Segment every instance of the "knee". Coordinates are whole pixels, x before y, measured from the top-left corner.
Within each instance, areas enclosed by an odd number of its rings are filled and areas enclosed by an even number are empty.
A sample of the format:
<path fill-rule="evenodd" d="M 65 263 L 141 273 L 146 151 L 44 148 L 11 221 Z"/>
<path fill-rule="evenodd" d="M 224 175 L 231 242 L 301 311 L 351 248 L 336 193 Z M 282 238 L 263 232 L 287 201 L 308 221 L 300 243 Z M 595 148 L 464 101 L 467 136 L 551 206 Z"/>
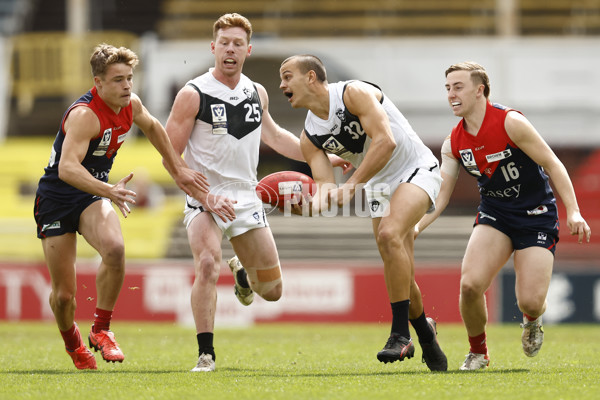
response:
<path fill-rule="evenodd" d="M 403 243 L 401 239 L 401 235 L 397 232 L 389 228 L 381 227 L 377 233 L 376 240 L 378 247 L 383 251 L 388 251 L 391 249 L 396 249 L 402 247 Z"/>
<path fill-rule="evenodd" d="M 280 299 L 282 295 L 282 278 L 280 266 L 281 265 L 277 264 L 271 267 L 259 269 L 255 268 L 246 268 L 248 280 L 253 291 L 267 301 L 276 301 Z"/>
<path fill-rule="evenodd" d="M 545 298 L 537 297 L 539 298 L 532 298 L 518 299 L 517 301 L 519 309 L 524 313 L 532 317 L 536 317 L 543 314 L 545 307 L 546 301 L 545 303 Z"/>
<path fill-rule="evenodd" d="M 123 241 L 114 240 L 109 242 L 105 243 L 104 250 L 102 256 L 103 261 L 105 265 L 110 266 L 114 268 L 120 269 L 124 268 L 125 256 L 125 250 Z"/>
<path fill-rule="evenodd" d="M 265 300 L 270 302 L 274 302 L 279 300 L 281 298 L 282 294 L 282 283 L 279 283 L 279 284 L 269 291 L 265 293 L 259 293 L 260 296 Z"/>
<path fill-rule="evenodd" d="M 472 281 L 468 279 L 462 278 L 460 285 L 460 295 L 462 300 L 468 301 L 476 299 L 483 295 L 483 291 L 481 287 Z"/>
<path fill-rule="evenodd" d="M 62 289 L 51 292 L 49 300 L 52 309 L 63 309 L 73 307 L 75 304 L 75 291 Z"/>
<path fill-rule="evenodd" d="M 219 268 L 220 266 L 212 255 L 205 256 L 201 256 L 197 261 L 195 267 L 195 280 L 199 282 L 215 284 L 215 286 L 219 276 Z"/>

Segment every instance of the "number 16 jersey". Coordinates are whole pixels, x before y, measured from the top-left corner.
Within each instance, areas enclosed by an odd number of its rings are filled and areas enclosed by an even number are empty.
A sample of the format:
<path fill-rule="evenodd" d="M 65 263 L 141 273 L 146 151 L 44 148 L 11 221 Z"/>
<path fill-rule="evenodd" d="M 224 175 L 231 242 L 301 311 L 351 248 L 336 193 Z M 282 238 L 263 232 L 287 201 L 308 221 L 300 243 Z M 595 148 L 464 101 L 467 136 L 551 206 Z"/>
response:
<path fill-rule="evenodd" d="M 450 141 L 453 155 L 462 165 L 469 174 L 477 178 L 481 201 L 480 209 L 486 210 L 507 211 L 513 214 L 529 216 L 547 213 L 556 213 L 556 201 L 543 168 L 537 164 L 512 141 L 507 133 L 504 125 L 507 113 L 514 110 L 498 104 L 492 104 L 488 102 L 484 119 L 477 135 L 473 135 L 464 130 L 464 119 L 453 129 Z"/>

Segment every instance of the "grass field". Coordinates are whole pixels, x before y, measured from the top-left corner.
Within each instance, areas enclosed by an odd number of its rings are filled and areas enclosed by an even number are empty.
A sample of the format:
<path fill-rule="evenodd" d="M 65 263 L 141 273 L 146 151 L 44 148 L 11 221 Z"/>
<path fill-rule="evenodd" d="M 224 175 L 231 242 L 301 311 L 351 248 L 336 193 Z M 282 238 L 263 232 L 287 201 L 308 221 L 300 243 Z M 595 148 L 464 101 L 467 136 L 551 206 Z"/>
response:
<path fill-rule="evenodd" d="M 124 364 L 105 363 L 97 352 L 99 370 L 95 371 L 77 371 L 64 351 L 61 338 L 54 323 L 0 323 L 0 399 L 216 399 L 416 399 L 600 399 L 600 325 L 547 325 L 544 347 L 537 357 L 529 359 L 521 352 L 520 329 L 516 324 L 490 326 L 488 340 L 492 364 L 486 371 L 466 372 L 457 371 L 468 350 L 464 329 L 460 324 L 442 324 L 438 326 L 440 342 L 449 359 L 449 372 L 432 374 L 420 360 L 421 352 L 418 346 L 415 358 L 391 364 L 380 364 L 375 356 L 386 341 L 389 327 L 385 325 L 264 324 L 245 329 L 220 329 L 216 331 L 217 372 L 211 373 L 190 373 L 198 357 L 194 329 L 169 324 L 127 323 L 116 321 L 112 326 L 126 356 Z M 89 323 L 79 322 L 83 331 L 89 329 Z"/>

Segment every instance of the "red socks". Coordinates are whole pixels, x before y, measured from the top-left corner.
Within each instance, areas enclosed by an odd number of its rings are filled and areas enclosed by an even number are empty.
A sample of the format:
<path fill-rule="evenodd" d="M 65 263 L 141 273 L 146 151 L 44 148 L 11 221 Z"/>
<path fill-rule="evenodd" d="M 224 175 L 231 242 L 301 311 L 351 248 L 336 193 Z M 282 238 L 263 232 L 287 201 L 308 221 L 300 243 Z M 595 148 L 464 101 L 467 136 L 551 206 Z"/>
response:
<path fill-rule="evenodd" d="M 108 331 L 110 326 L 110 323 L 112 315 L 112 310 L 104 310 L 96 308 L 94 315 L 95 319 L 92 329 L 95 334 L 103 330 Z"/>
<path fill-rule="evenodd" d="M 71 328 L 66 331 L 61 331 L 59 330 L 63 338 L 66 348 L 71 351 L 75 350 L 83 345 L 81 337 L 77 328 L 76 324 L 73 324 Z"/>
<path fill-rule="evenodd" d="M 477 336 L 473 337 L 470 336 L 468 337 L 470 345 L 470 352 L 472 353 L 483 354 L 487 354 L 487 352 L 486 333 L 484 331 L 483 333 Z"/>
<path fill-rule="evenodd" d="M 537 317 L 535 318 L 528 315 L 524 313 L 523 314 L 528 321 L 534 321 L 538 318 Z"/>

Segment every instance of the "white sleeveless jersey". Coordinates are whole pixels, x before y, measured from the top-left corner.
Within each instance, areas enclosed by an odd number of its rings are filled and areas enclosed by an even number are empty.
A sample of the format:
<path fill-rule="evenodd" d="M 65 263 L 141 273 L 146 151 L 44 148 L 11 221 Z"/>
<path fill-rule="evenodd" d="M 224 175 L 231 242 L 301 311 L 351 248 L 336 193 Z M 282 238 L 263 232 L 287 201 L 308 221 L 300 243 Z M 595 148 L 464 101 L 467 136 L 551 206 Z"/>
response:
<path fill-rule="evenodd" d="M 360 166 L 368 150 L 371 141 L 362 127 L 359 119 L 347 110 L 343 101 L 344 90 L 351 81 L 342 81 L 328 85 L 330 103 L 329 116 L 327 120 L 319 118 L 309 110 L 305 122 L 305 133 L 315 146 L 351 162 L 356 168 Z M 373 186 L 378 183 L 395 184 L 407 171 L 425 168 L 432 171 L 439 163 L 429 148 L 425 146 L 405 118 L 391 100 L 384 96 L 382 91 L 381 103 L 389 119 L 392 133 L 397 145 L 388 163 L 374 176 L 367 182 L 367 186 Z"/>
<path fill-rule="evenodd" d="M 196 117 L 195 124 L 184 152 L 184 158 L 189 167 L 201 172 L 208 178 L 211 193 L 225 196 L 238 201 L 241 204 L 259 201 L 255 193 L 257 182 L 257 168 L 261 136 L 262 116 L 262 108 L 259 95 L 253 82 L 243 74 L 238 84 L 233 90 L 213 77 L 212 68 L 208 72 L 186 83 L 198 91 L 200 95 L 200 109 Z M 198 202 L 188 196 L 187 200 L 190 205 L 199 206 Z"/>

